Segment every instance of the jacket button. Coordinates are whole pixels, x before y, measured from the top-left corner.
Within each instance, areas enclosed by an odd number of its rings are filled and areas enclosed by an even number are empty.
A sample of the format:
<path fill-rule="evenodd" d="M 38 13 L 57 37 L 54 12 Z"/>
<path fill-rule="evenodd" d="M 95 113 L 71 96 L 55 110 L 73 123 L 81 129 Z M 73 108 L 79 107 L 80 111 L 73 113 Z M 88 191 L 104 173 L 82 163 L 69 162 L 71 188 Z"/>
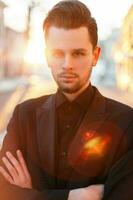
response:
<path fill-rule="evenodd" d="M 68 125 L 67 123 L 66 128 L 69 129 L 70 127 L 69 123 Z"/>
<path fill-rule="evenodd" d="M 61 154 L 63 157 L 67 155 L 67 154 L 64 150 Z"/>

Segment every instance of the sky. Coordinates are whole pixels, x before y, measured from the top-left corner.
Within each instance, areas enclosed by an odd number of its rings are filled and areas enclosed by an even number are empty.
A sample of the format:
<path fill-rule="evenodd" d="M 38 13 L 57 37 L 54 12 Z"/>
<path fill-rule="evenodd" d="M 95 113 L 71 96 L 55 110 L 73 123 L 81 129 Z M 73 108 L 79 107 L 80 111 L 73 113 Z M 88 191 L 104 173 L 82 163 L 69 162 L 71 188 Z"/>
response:
<path fill-rule="evenodd" d="M 84 3 L 90 8 L 92 15 L 96 20 L 98 25 L 98 30 L 100 40 L 101 39 L 105 39 L 110 35 L 113 28 L 118 28 L 122 26 L 122 24 L 123 20 L 127 13 L 133 2 L 132 0 L 109 0 L 111 1 L 105 0 L 80 0 Z M 32 61 L 35 62 L 34 58 L 41 61 L 43 56 L 43 48 L 42 38 L 43 36 L 41 31 L 42 27 L 42 21 L 47 11 L 57 2 L 59 1 L 56 0 L 33 0 L 36 2 L 40 1 L 42 6 L 41 9 L 36 9 L 33 14 L 32 19 L 32 31 L 28 49 L 26 54 L 26 58 L 27 60 L 32 58 Z M 25 27 L 26 23 L 27 6 L 28 4 L 31 0 L 1 0 L 4 2 L 9 6 L 4 10 L 5 16 L 5 24 L 10 27 L 18 31 L 23 31 Z M 33 50 L 37 49 L 38 54 L 37 55 L 36 51 L 34 56 Z"/>

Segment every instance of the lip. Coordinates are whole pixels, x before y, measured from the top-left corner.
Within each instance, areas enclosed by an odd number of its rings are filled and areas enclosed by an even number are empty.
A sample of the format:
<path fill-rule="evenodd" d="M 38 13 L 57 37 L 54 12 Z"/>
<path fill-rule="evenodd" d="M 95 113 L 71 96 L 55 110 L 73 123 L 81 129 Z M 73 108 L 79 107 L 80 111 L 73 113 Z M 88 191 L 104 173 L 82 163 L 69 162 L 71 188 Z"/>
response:
<path fill-rule="evenodd" d="M 76 75 L 72 74 L 62 74 L 64 75 L 60 75 L 60 78 L 72 79 L 78 77 Z"/>
<path fill-rule="evenodd" d="M 75 80 L 77 76 L 75 75 L 61 75 L 60 77 L 60 81 L 61 80 L 66 83 L 70 83 L 74 81 Z"/>

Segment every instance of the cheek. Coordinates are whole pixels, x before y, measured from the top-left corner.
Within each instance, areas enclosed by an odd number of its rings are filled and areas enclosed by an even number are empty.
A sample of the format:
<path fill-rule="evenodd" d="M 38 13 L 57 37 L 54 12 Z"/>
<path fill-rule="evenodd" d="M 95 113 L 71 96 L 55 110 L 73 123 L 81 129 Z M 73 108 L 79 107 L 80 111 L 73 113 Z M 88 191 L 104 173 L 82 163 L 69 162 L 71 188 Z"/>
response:
<path fill-rule="evenodd" d="M 54 77 L 56 77 L 57 71 L 58 71 L 55 66 L 53 66 L 55 67 L 51 66 L 51 72 Z"/>
<path fill-rule="evenodd" d="M 88 67 L 92 65 L 92 58 L 89 56 L 88 56 L 85 58 L 77 60 L 77 66 Z"/>
<path fill-rule="evenodd" d="M 61 64 L 58 62 L 53 60 L 52 62 L 52 60 L 49 62 L 49 66 L 51 69 L 52 74 L 57 74 L 60 68 Z"/>
<path fill-rule="evenodd" d="M 57 80 L 61 70 L 59 69 L 61 68 L 57 65 L 51 65 L 50 67 L 52 75 L 53 76 L 55 80 Z"/>
<path fill-rule="evenodd" d="M 63 64 L 64 60 L 65 59 L 52 58 L 48 60 L 50 61 L 49 62 L 50 66 L 53 66 L 57 68 L 58 67 L 59 67 Z"/>
<path fill-rule="evenodd" d="M 79 73 L 85 74 L 89 72 L 91 67 L 92 67 L 92 63 L 88 60 L 83 60 L 85 61 L 79 62 L 77 63 L 76 68 L 78 72 L 79 70 Z"/>
<path fill-rule="evenodd" d="M 83 64 L 76 68 L 78 69 L 77 72 L 79 76 L 80 79 L 85 80 L 89 78 L 91 74 L 92 68 L 92 67 L 91 63 L 87 62 L 83 62 L 85 63 L 81 63 Z"/>

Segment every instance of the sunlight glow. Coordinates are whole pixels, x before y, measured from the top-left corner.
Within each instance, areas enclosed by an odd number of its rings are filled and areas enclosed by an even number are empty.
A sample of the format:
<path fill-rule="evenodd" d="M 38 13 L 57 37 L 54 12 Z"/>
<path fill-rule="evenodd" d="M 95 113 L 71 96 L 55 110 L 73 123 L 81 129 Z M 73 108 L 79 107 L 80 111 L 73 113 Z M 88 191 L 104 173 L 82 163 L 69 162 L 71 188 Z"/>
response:
<path fill-rule="evenodd" d="M 99 156 L 103 156 L 105 153 L 107 148 L 108 142 L 109 144 L 110 138 L 108 137 L 102 137 L 99 136 L 92 138 L 87 141 L 84 146 L 83 154 L 81 155 L 85 158 L 83 159 L 89 159 L 91 155 L 92 156 L 96 156 L 95 157 Z"/>
<path fill-rule="evenodd" d="M 29 41 L 28 44 L 27 49 L 24 56 L 24 61 L 29 64 L 43 64 L 45 60 L 45 51 L 44 53 L 45 46 L 44 35 L 42 29 L 40 28 L 41 25 L 39 23 L 35 28 L 31 30 L 30 35 Z M 41 29 L 41 31 L 39 31 L 40 29 Z"/>
<path fill-rule="evenodd" d="M 26 52 L 24 56 L 24 61 L 27 63 L 32 64 L 37 63 L 39 64 L 44 63 L 44 54 L 42 45 L 37 41 L 36 41 L 32 39 L 29 41 L 29 42 Z"/>
<path fill-rule="evenodd" d="M 129 75 L 125 73 L 126 74 L 120 74 L 118 78 L 119 78 L 119 82 L 117 83 L 119 87 L 123 89 L 124 90 L 127 88 L 130 82 L 130 76 Z"/>

